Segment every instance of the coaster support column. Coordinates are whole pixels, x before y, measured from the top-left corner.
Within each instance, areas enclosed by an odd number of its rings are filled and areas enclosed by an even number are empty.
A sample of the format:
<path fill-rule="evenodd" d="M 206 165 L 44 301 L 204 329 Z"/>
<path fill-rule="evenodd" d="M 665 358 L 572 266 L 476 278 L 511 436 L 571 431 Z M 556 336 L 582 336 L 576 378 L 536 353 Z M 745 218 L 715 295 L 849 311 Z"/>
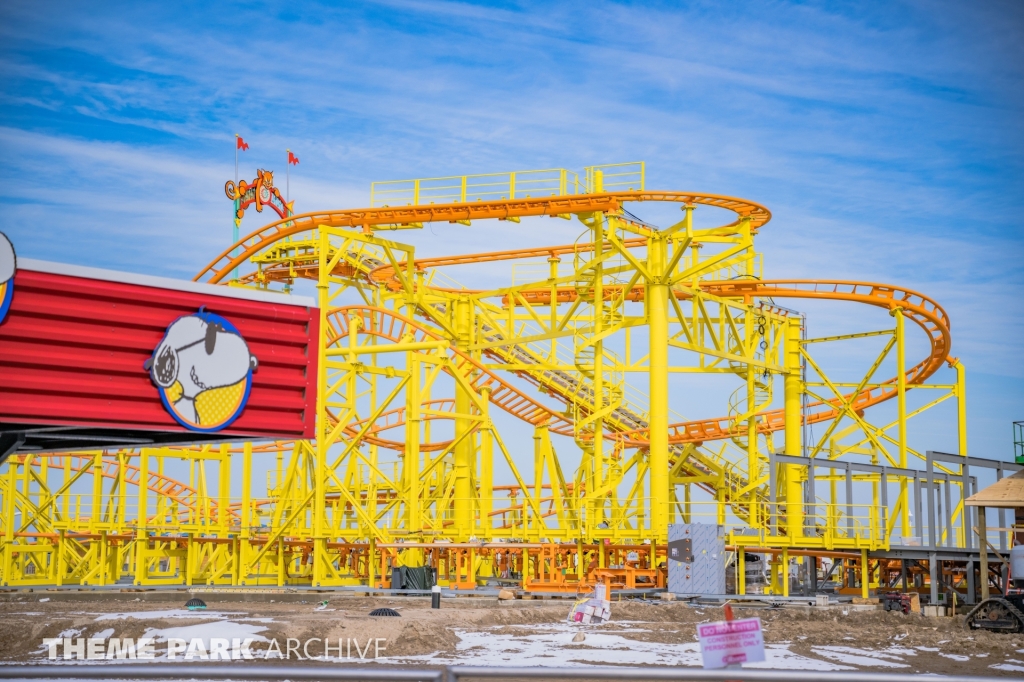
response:
<path fill-rule="evenodd" d="M 792 456 L 802 456 L 803 452 L 801 395 L 804 389 L 802 373 L 801 340 L 802 327 L 800 318 L 793 317 L 786 320 L 785 333 L 784 367 L 786 371 L 784 382 L 784 422 L 785 454 Z M 791 537 L 803 536 L 804 516 L 804 497 L 801 485 L 800 467 L 796 465 L 784 465 L 784 470 L 787 534 Z"/>
<path fill-rule="evenodd" d="M 474 483 L 471 476 L 475 439 L 466 435 L 472 427 L 472 421 L 468 416 L 472 409 L 472 401 L 467 389 L 457 382 L 455 389 L 455 439 L 462 439 L 454 449 L 454 516 L 456 533 L 460 541 L 466 541 L 472 534 L 473 527 L 472 519 Z M 471 302 L 464 295 L 455 302 L 455 326 L 457 347 L 464 350 L 470 345 L 472 333 L 472 317 Z M 472 376 L 467 376 L 466 380 L 471 380 Z"/>
<path fill-rule="evenodd" d="M 669 293 L 668 275 L 665 271 L 667 258 L 667 240 L 663 235 L 655 234 L 648 241 L 648 269 L 653 275 L 647 286 L 647 312 L 649 327 L 649 382 L 650 404 L 649 437 L 649 469 L 652 536 L 662 541 L 667 541 L 669 489 L 668 440 L 668 406 L 669 396 L 668 373 L 668 327 Z"/>

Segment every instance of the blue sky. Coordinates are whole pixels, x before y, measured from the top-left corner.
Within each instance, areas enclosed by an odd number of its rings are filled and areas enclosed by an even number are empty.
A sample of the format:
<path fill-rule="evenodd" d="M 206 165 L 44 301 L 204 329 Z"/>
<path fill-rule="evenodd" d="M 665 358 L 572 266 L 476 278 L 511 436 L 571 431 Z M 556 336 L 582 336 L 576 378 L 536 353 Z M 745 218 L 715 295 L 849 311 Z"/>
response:
<path fill-rule="evenodd" d="M 1012 419 L 1024 419 L 1024 128 L 1024 6 L 1017 2 L 472 3 L 415 1 L 352 3 L 60 3 L 6 1 L 0 9 L 0 191 L 4 204 L 0 224 L 24 256 L 189 278 L 230 242 L 230 208 L 222 184 L 233 175 L 233 133 L 241 133 L 252 147 L 242 157 L 243 177 L 260 165 L 283 173 L 286 146 L 302 159 L 290 183 L 297 211 L 366 205 L 371 180 L 646 160 L 649 187 L 734 194 L 767 204 L 775 216 L 759 238 L 768 277 L 843 278 L 897 283 L 925 292 L 945 305 L 953 320 L 954 350 L 969 368 L 972 454 L 1008 459 Z M 501 244 L 535 245 L 549 228 L 525 227 L 520 234 L 426 233 L 413 237 L 421 254 L 457 253 Z M 876 329 L 880 318 L 846 308 L 813 309 L 812 331 Z M 576 237 L 568 233 L 548 238 L 558 244 Z M 252 213 L 242 228 L 257 227 Z"/>

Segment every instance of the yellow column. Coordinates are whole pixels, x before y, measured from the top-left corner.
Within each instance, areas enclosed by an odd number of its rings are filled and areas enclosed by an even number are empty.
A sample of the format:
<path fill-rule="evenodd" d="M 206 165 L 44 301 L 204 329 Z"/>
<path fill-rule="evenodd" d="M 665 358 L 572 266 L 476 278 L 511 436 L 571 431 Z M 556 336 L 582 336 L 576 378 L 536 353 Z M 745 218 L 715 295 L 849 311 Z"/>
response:
<path fill-rule="evenodd" d="M 312 581 L 314 586 L 319 586 L 324 577 L 324 572 L 322 563 L 326 554 L 326 540 L 322 534 L 323 530 L 326 498 L 326 464 L 329 454 L 329 447 L 326 436 L 330 427 L 325 417 L 327 406 L 327 366 L 326 343 L 328 328 L 327 314 L 330 306 L 329 236 L 321 229 L 319 248 L 318 288 L 319 320 L 317 407 L 316 422 L 315 471 L 313 509 L 313 570 Z M 283 582 L 283 555 L 279 561 L 279 584 Z M 350 336 L 356 333 L 355 320 L 350 322 Z"/>
<path fill-rule="evenodd" d="M 743 547 L 739 547 L 737 550 L 736 575 L 736 587 L 738 595 L 745 595 L 745 552 Z"/>
<path fill-rule="evenodd" d="M 120 535 L 124 529 L 126 523 L 127 515 L 126 509 L 127 501 L 126 471 L 130 456 L 126 453 L 119 453 L 117 458 L 118 464 L 118 513 L 112 520 L 115 525 L 114 533 Z"/>
<path fill-rule="evenodd" d="M 54 579 L 56 586 L 62 586 L 66 570 L 65 550 L 66 534 L 66 530 L 60 529 L 57 544 L 57 549 L 56 574 Z"/>
<path fill-rule="evenodd" d="M 252 523 L 251 514 L 251 488 L 252 466 L 252 442 L 246 442 L 243 446 L 243 470 L 241 486 L 241 537 L 247 539 L 251 537 L 251 527 Z"/>
<path fill-rule="evenodd" d="M 968 457 L 967 426 L 966 403 L 966 392 L 965 369 L 961 361 L 958 359 L 952 362 L 957 374 L 957 381 L 955 393 L 957 402 L 958 420 L 958 454 L 962 457 Z M 965 540 L 967 535 L 971 530 L 968 523 L 963 523 L 961 530 L 961 543 Z M 964 513 L 963 517 L 969 518 L 968 514 Z M 962 494 L 967 497 L 966 489 Z"/>
<path fill-rule="evenodd" d="M 247 563 L 247 557 L 251 532 L 251 482 L 252 442 L 246 442 L 243 447 L 243 467 L 241 487 L 242 487 L 240 531 L 238 566 L 239 583 L 244 585 L 249 571 Z"/>
<path fill-rule="evenodd" d="M 801 400 L 803 389 L 803 382 L 801 374 L 801 328 L 800 319 L 793 317 L 786 320 L 785 335 L 784 365 L 786 372 L 784 383 L 784 412 L 785 454 L 793 456 L 803 455 Z M 801 484 L 800 467 L 796 465 L 784 465 L 784 470 L 787 534 L 792 537 L 799 537 L 803 535 L 804 516 L 803 495 Z"/>
<path fill-rule="evenodd" d="M 372 535 L 369 540 L 367 560 L 368 582 L 368 587 L 373 588 L 376 579 L 375 572 L 375 558 L 376 550 L 375 539 Z"/>
<path fill-rule="evenodd" d="M 229 537 L 229 531 L 230 461 L 230 445 L 222 444 L 219 451 L 220 456 L 218 472 L 218 517 L 217 521 L 219 529 L 218 536 L 225 538 Z"/>
<path fill-rule="evenodd" d="M 907 420 L 906 399 L 905 330 L 905 319 L 901 309 L 897 308 L 892 313 L 896 320 L 897 380 L 897 399 L 898 445 L 899 451 L 898 458 L 899 466 L 904 469 L 907 465 Z M 899 497 L 902 503 L 901 510 L 901 535 L 906 538 L 911 532 L 909 513 L 908 480 L 901 476 Z"/>
<path fill-rule="evenodd" d="M 4 586 L 10 584 L 12 576 L 14 545 L 14 529 L 17 471 L 16 460 L 18 456 L 12 454 L 7 461 L 8 465 L 7 490 L 4 496 L 4 520 L 5 530 L 3 548 L 3 572 L 2 577 Z"/>
<path fill-rule="evenodd" d="M 473 483 L 471 476 L 471 467 L 474 456 L 474 439 L 465 436 L 454 449 L 454 473 L 455 477 L 454 492 L 454 512 L 456 533 L 460 540 L 466 540 L 472 535 Z M 472 308 L 468 297 L 460 297 L 455 306 L 455 325 L 457 346 L 464 351 L 471 343 L 472 321 Z M 463 415 L 469 415 L 472 409 L 472 402 L 468 391 L 458 383 L 455 388 L 455 436 L 457 440 L 472 429 L 472 420 Z"/>
<path fill-rule="evenodd" d="M 650 401 L 649 470 L 652 537 L 660 541 L 667 542 L 668 532 L 669 476 L 668 453 L 669 396 L 668 375 L 668 328 L 669 292 L 668 275 L 665 271 L 667 264 L 667 240 L 660 235 L 654 235 L 648 241 L 648 269 L 653 278 L 647 284 L 647 313 L 649 328 L 649 387 Z"/>
<path fill-rule="evenodd" d="M 102 507 L 102 452 L 95 452 L 93 462 L 93 484 L 92 507 L 90 514 L 90 531 L 94 533 L 98 532 Z"/>
<path fill-rule="evenodd" d="M 411 533 L 419 532 L 421 523 L 420 500 L 420 482 L 419 478 L 421 425 L 420 402 L 421 361 L 417 359 L 415 353 L 407 353 L 410 378 L 406 391 L 406 442 L 403 469 L 405 475 L 406 497 L 406 528 Z"/>
<path fill-rule="evenodd" d="M 284 538 L 280 536 L 277 541 L 277 584 L 279 587 L 285 584 L 286 567 L 285 562 L 285 551 Z M 189 547 L 191 552 L 191 535 Z"/>
<path fill-rule="evenodd" d="M 109 543 L 107 536 L 108 534 L 106 530 L 101 530 L 99 542 L 99 560 L 98 558 L 99 570 L 96 581 L 90 584 L 103 586 L 107 584 L 108 575 L 110 574 L 108 562 Z"/>
<path fill-rule="evenodd" d="M 904 316 L 901 309 L 897 308 L 892 312 L 896 322 L 897 373 L 898 438 L 899 442 L 899 466 L 905 468 L 907 464 L 906 425 L 906 385 L 905 362 L 905 327 Z"/>
<path fill-rule="evenodd" d="M 757 444 L 757 420 L 755 415 L 756 403 L 756 368 L 748 362 L 747 367 L 747 404 L 746 408 L 749 415 L 747 422 L 747 460 L 748 482 L 753 482 L 758 478 L 759 466 Z M 759 343 L 754 332 L 754 309 L 748 308 L 745 318 L 745 333 L 749 346 L 749 353 L 752 358 L 755 354 Z M 757 494 L 756 489 L 750 491 L 748 506 L 748 525 L 756 528 L 757 502 Z M 745 262 L 746 275 L 752 278 L 755 276 L 754 267 L 754 254 L 751 252 Z M 744 225 L 749 230 L 749 221 Z M 764 339 L 763 332 L 759 335 Z M 767 362 L 767 352 L 764 358 Z"/>
<path fill-rule="evenodd" d="M 137 521 L 136 525 L 135 584 L 140 585 L 145 584 L 148 578 L 148 564 L 146 553 L 148 546 L 147 520 L 148 516 L 148 485 L 149 463 L 149 452 L 148 448 L 142 448 L 140 452 Z M 63 540 L 63 533 L 60 538 Z"/>
<path fill-rule="evenodd" d="M 493 435 L 489 428 L 484 428 L 481 433 L 480 464 L 481 507 L 480 512 L 480 525 L 484 533 L 485 539 L 490 540 L 492 536 L 492 526 L 490 514 L 493 510 Z M 482 416 L 486 419 L 488 415 L 487 411 L 491 390 L 488 386 L 482 389 L 482 400 L 485 410 Z"/>
<path fill-rule="evenodd" d="M 752 483 L 758 478 L 759 466 L 757 444 L 757 419 L 754 413 L 756 406 L 756 393 L 755 374 L 756 370 L 753 365 L 747 364 L 747 403 L 746 408 L 749 414 L 747 421 L 747 436 L 748 482 Z M 749 493 L 748 512 L 748 525 L 756 528 L 757 500 L 757 492 L 756 488 Z M 748 310 L 747 319 L 747 330 L 748 338 L 752 337 L 752 312 Z M 755 346 L 750 348 L 751 355 L 755 352 Z M 752 340 L 752 344 L 757 342 Z"/>
<path fill-rule="evenodd" d="M 603 441 L 604 435 L 603 417 L 597 419 L 592 423 L 593 433 L 593 448 L 590 454 L 591 476 L 586 488 L 587 503 L 585 516 L 581 525 L 581 532 L 585 538 L 593 538 L 592 529 L 597 526 L 602 515 L 598 510 L 605 505 L 605 500 L 596 498 L 593 493 L 605 483 L 606 466 Z M 603 340 L 593 343 L 593 381 L 594 411 L 599 412 L 605 407 L 604 366 Z M 599 262 L 593 269 L 594 292 L 593 315 L 593 334 L 600 338 L 604 328 L 604 265 Z M 600 212 L 594 214 L 592 228 L 595 260 L 605 251 L 604 214 Z M 637 527 L 643 527 L 643 500 L 637 499 Z M 601 171 L 594 171 L 595 191 L 600 192 L 603 180 Z"/>
<path fill-rule="evenodd" d="M 953 365 L 957 373 L 957 386 L 956 391 L 958 414 L 958 435 L 959 455 L 965 458 L 968 454 L 967 431 L 966 398 L 966 390 L 965 367 L 958 358 Z"/>
<path fill-rule="evenodd" d="M 869 595 L 869 590 L 870 574 L 868 564 L 868 549 L 861 549 L 861 580 L 862 584 L 861 593 L 861 597 L 867 599 Z"/>
<path fill-rule="evenodd" d="M 790 581 L 790 565 L 788 549 L 783 549 L 781 555 L 780 577 L 782 584 L 782 596 L 787 597 L 789 596 Z"/>
<path fill-rule="evenodd" d="M 63 463 L 63 475 L 62 486 L 70 480 L 71 476 L 71 458 L 69 454 L 62 457 Z M 62 510 L 63 518 L 68 519 L 70 518 L 69 511 L 69 504 L 71 495 L 69 490 L 62 497 Z"/>
<path fill-rule="evenodd" d="M 542 425 L 535 428 L 533 439 L 534 441 L 534 486 L 533 495 L 537 510 L 541 508 L 543 480 L 543 437 L 542 430 L 546 429 L 548 425 Z M 539 517 L 534 517 L 534 529 L 539 535 L 540 529 L 544 523 L 543 519 Z M 524 504 L 524 514 L 529 514 L 530 505 Z M 528 490 L 523 490 L 524 496 L 530 495 Z"/>

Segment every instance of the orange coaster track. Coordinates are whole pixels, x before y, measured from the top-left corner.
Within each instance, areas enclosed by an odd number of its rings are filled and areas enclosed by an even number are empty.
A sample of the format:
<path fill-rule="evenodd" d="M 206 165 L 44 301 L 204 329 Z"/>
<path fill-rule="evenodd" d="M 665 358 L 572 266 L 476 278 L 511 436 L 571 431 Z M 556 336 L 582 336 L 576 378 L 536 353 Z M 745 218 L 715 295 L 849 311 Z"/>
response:
<path fill-rule="evenodd" d="M 720 234 L 735 234 L 744 220 L 754 232 L 770 220 L 770 211 L 757 203 L 718 195 L 660 191 L 632 191 L 574 196 L 391 208 L 359 209 L 306 213 L 268 224 L 225 251 L 195 277 L 196 281 L 221 282 L 237 267 L 274 244 L 322 226 L 360 228 L 365 231 L 430 222 L 448 222 L 540 216 L 558 217 L 571 213 L 619 212 L 625 202 L 657 201 L 717 207 L 734 211 L 738 219 L 716 230 Z M 906 288 L 867 282 L 810 280 L 704 281 L 695 286 L 709 294 L 750 304 L 756 298 L 789 298 L 854 302 L 891 310 L 899 309 L 927 334 L 931 347 L 928 357 L 906 371 L 907 385 L 919 385 L 935 373 L 943 362 L 956 362 L 948 356 L 951 343 L 948 315 L 936 301 Z M 463 363 L 476 364 L 479 375 L 492 385 L 491 402 L 532 425 L 549 422 L 553 433 L 573 434 L 571 419 L 535 401 L 465 355 L 453 350 Z M 591 251 L 595 245 L 584 243 L 418 259 L 414 263 L 417 272 L 447 266 L 547 257 Z M 670 424 L 670 444 L 702 443 L 731 438 L 743 432 L 732 417 L 719 417 Z M 384 309 L 362 308 L 367 317 L 365 330 L 396 342 L 409 330 L 418 338 L 443 339 L 441 334 Z M 853 410 L 860 411 L 896 396 L 895 376 L 857 394 L 843 397 Z M 350 265 L 339 265 L 345 275 L 363 276 L 369 283 L 382 284 L 395 291 L 401 288 L 392 265 L 371 262 L 362 274 Z M 826 402 L 813 402 L 804 418 L 806 423 L 826 422 L 837 418 L 842 412 L 839 398 Z M 758 412 L 758 433 L 778 432 L 784 428 L 783 409 Z M 645 429 L 607 434 L 631 446 L 644 447 L 650 442 Z M 518 292 L 528 302 L 543 305 L 551 304 L 551 289 Z M 557 288 L 558 303 L 573 303 L 580 294 L 573 286 Z M 331 317 L 335 332 L 332 344 L 347 332 L 347 322 L 335 312 Z M 363 437 L 395 450 L 399 443 L 374 439 L 376 431 L 394 427 L 376 426 Z M 624 298 L 636 302 L 644 301 L 645 286 L 635 286 Z M 642 248 L 648 242 L 644 236 L 622 240 L 627 248 Z M 679 286 L 673 292 L 678 300 L 689 299 L 688 286 Z M 606 286 L 603 294 L 607 300 L 621 294 L 621 288 Z M 482 292 L 431 287 L 436 291 L 474 295 Z M 291 267 L 291 276 L 310 276 L 316 273 Z M 345 427 L 346 433 L 355 434 L 358 423 Z M 401 409 L 389 413 L 392 418 L 401 417 Z M 278 276 L 289 268 L 278 265 Z M 444 443 L 425 447 L 443 449 Z M 263 273 L 275 277 L 273 268 Z M 502 359 L 497 354 L 487 353 L 493 359 Z M 251 275 L 241 281 L 252 281 Z"/>

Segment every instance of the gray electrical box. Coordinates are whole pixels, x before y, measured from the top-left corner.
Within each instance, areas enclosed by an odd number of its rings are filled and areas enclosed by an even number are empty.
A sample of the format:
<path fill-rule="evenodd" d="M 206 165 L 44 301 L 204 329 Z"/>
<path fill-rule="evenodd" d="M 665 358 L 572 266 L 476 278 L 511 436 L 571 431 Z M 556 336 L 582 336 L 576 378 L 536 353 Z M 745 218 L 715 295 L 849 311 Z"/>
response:
<path fill-rule="evenodd" d="M 726 594 L 725 548 L 724 527 L 720 525 L 695 523 L 670 525 L 668 529 L 668 591 L 677 594 Z"/>

